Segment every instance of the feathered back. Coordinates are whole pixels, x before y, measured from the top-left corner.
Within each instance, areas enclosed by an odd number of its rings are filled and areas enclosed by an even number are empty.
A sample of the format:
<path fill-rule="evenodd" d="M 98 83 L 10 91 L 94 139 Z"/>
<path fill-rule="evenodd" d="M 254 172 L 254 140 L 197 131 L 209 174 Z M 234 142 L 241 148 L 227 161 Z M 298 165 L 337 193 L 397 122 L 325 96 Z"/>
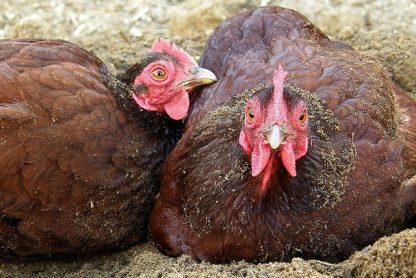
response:
<path fill-rule="evenodd" d="M 398 121 L 392 84 L 382 66 L 376 61 L 358 53 L 342 43 L 332 41 L 304 17 L 295 11 L 276 7 L 262 7 L 227 20 L 216 29 L 207 42 L 201 62 L 202 66 L 213 71 L 220 81 L 202 90 L 201 94 L 194 101 L 188 121 L 188 127 L 199 121 L 205 114 L 232 96 L 261 83 L 266 84 L 271 83 L 274 70 L 280 65 L 288 72 L 286 79 L 289 83 L 316 94 L 327 102 L 328 109 L 332 110 L 341 123 L 341 129 L 347 129 L 357 137 L 363 136 L 362 131 L 355 130 L 354 125 L 356 119 L 344 119 L 354 107 L 366 109 L 366 115 L 356 115 L 370 127 L 365 135 L 377 140 L 386 132 L 392 136 L 396 134 Z M 380 113 L 381 109 L 387 113 Z"/>

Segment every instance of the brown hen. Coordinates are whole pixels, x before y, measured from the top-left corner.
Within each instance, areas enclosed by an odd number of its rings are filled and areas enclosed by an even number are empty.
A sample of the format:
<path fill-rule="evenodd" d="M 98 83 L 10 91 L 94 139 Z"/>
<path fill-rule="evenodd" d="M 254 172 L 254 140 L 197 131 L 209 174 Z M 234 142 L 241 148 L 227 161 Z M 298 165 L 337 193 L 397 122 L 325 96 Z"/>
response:
<path fill-rule="evenodd" d="M 144 237 L 154 195 L 158 189 L 160 164 L 176 142 L 182 130 L 182 123 L 165 116 L 164 112 L 178 119 L 185 116 L 183 107 L 176 109 L 176 95 L 180 94 L 185 102 L 189 92 L 196 86 L 214 81 L 212 73 L 199 68 L 194 59 L 177 47 L 162 40 L 156 41 L 151 52 L 119 78 L 111 75 L 102 61 L 92 54 L 69 42 L 50 40 L 2 40 L 0 45 L 0 251 L 4 254 L 15 254 L 24 256 L 37 254 L 80 253 L 131 245 Z M 150 112 L 139 108 L 137 104 L 147 109 L 162 113 Z"/>
<path fill-rule="evenodd" d="M 162 251 L 173 256 L 188 254 L 198 259 L 212 262 L 289 260 L 295 256 L 324 259 L 334 261 L 342 259 L 378 238 L 394 231 L 404 225 L 416 212 L 416 103 L 391 81 L 387 73 L 377 61 L 365 56 L 342 43 L 332 41 L 304 17 L 295 11 L 276 7 L 262 7 L 228 19 L 217 28 L 207 41 L 201 64 L 215 73 L 220 81 L 204 90 L 194 98 L 182 138 L 164 163 L 161 172 L 161 190 L 150 219 L 150 231 L 152 239 Z M 280 64 L 287 73 L 284 86 L 278 82 L 271 86 L 273 74 Z M 252 132 L 247 130 L 255 119 L 257 110 L 268 129 Z M 297 121 L 306 126 L 295 131 L 287 126 Z M 268 122 L 270 113 L 276 114 L 284 122 Z M 271 104 L 276 94 L 282 99 L 279 105 Z M 257 136 L 263 140 L 252 141 L 250 136 Z M 281 72 L 275 78 L 282 79 L 285 75 Z M 262 160 L 260 167 L 253 165 Z M 262 144 L 260 149 L 252 144 Z"/>

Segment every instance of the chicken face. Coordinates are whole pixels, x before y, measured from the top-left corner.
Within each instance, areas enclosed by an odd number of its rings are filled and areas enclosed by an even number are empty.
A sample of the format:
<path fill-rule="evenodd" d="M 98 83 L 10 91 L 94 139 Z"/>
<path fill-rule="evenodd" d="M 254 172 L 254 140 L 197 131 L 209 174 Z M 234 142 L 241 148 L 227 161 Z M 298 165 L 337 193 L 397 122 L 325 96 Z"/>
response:
<path fill-rule="evenodd" d="M 287 73 L 279 65 L 279 69 L 275 71 L 273 82 L 274 87 L 273 90 L 266 90 L 255 96 L 247 102 L 245 112 L 245 118 L 242 130 L 240 134 L 239 143 L 244 150 L 251 158 L 251 162 L 252 176 L 257 176 L 264 171 L 263 181 L 263 185 L 266 184 L 274 167 L 273 160 L 280 156 L 281 163 L 292 177 L 296 176 L 296 168 L 295 161 L 305 155 L 307 151 L 308 143 L 307 131 L 308 129 L 308 116 L 306 103 L 297 95 L 292 95 L 284 91 L 283 83 Z"/>
<path fill-rule="evenodd" d="M 212 83 L 217 80 L 216 76 L 210 71 L 199 67 L 195 60 L 187 53 L 178 47 L 159 38 L 153 45 L 151 49 L 151 53 L 164 53 L 161 58 L 148 64 L 135 78 L 133 84 L 134 91 L 133 98 L 139 106 L 147 110 L 167 113 L 172 119 L 179 120 L 186 117 L 189 107 L 189 93 L 198 86 Z"/>

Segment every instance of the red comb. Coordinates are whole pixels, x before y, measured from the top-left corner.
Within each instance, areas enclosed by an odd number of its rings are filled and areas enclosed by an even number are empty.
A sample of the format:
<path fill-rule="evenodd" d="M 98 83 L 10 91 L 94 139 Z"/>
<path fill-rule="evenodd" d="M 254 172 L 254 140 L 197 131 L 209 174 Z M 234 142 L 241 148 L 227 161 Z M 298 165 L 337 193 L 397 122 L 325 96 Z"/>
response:
<path fill-rule="evenodd" d="M 186 52 L 182 49 L 178 47 L 173 43 L 171 43 L 167 41 L 162 38 L 158 38 L 160 39 L 155 40 L 150 50 L 151 52 L 162 53 L 166 53 L 181 62 L 190 62 L 195 64 L 196 65 L 197 64 L 195 60 Z"/>
<path fill-rule="evenodd" d="M 279 118 L 281 115 L 283 111 L 282 111 L 284 106 L 283 95 L 283 91 L 284 81 L 287 74 L 283 69 L 281 65 L 279 65 L 277 70 L 274 71 L 273 82 L 274 88 L 273 92 L 272 99 L 269 105 L 269 112 L 271 117 L 275 118 Z"/>

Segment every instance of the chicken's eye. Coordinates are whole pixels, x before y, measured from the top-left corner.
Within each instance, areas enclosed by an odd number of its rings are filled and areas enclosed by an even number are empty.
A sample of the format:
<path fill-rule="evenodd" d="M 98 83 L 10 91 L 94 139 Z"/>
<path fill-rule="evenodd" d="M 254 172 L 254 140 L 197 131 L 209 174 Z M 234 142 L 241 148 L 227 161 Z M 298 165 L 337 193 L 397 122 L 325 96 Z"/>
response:
<path fill-rule="evenodd" d="M 164 80 L 166 76 L 166 71 L 161 68 L 157 68 L 152 71 L 152 76 L 155 80 L 159 81 Z"/>
<path fill-rule="evenodd" d="M 252 109 L 247 109 L 246 112 L 246 118 L 250 124 L 251 123 L 255 120 L 254 119 L 255 115 Z"/>
<path fill-rule="evenodd" d="M 304 124 L 306 123 L 308 117 L 307 112 L 305 109 L 300 116 L 299 119 L 299 123 L 303 125 Z"/>

